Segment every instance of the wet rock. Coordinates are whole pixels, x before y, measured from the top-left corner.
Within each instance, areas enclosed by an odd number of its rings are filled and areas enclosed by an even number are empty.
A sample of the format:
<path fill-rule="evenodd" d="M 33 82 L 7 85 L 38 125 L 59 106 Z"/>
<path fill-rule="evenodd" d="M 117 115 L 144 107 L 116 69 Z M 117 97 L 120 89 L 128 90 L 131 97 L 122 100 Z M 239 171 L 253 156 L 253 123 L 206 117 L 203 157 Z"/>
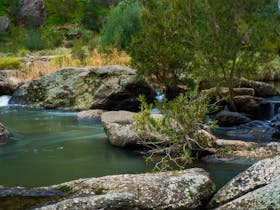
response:
<path fill-rule="evenodd" d="M 15 77 L 11 77 L 7 78 L 2 76 L 0 76 L 0 96 L 3 95 L 12 95 L 19 86 L 23 84 L 23 81 Z"/>
<path fill-rule="evenodd" d="M 242 124 L 247 123 L 251 121 L 251 119 L 240 113 L 236 112 L 232 112 L 223 110 L 214 116 L 214 117 L 218 122 L 219 126 L 233 126 Z"/>
<path fill-rule="evenodd" d="M 135 70 L 126 67 L 118 66 L 104 66 L 102 67 L 72 68 L 66 68 L 52 74 L 47 75 L 34 80 L 20 87 L 14 94 L 10 102 L 10 103 L 21 104 L 56 109 L 79 110 L 95 109 L 112 110 L 124 110 L 135 111 L 139 110 L 139 102 L 137 98 L 140 94 L 144 94 L 149 102 L 153 101 L 155 95 L 154 91 L 146 81 L 137 77 Z"/>
<path fill-rule="evenodd" d="M 133 127 L 134 120 L 133 117 L 134 117 L 136 113 L 125 111 L 109 111 L 111 112 L 106 112 L 102 114 L 101 119 L 102 124 L 104 128 L 106 134 L 109 140 L 112 145 L 120 147 L 124 147 L 130 145 L 136 145 L 139 139 L 139 138 L 136 132 L 132 127 Z"/>
<path fill-rule="evenodd" d="M 247 114 L 252 119 L 258 119 L 262 120 L 269 119 L 271 114 L 271 107 L 269 102 L 262 98 L 255 97 L 249 96 L 238 96 L 234 97 L 234 103 L 236 107 L 238 112 Z"/>
<path fill-rule="evenodd" d="M 0 123 L 0 146 L 6 144 L 8 142 L 10 135 L 10 134 L 3 124 Z"/>
<path fill-rule="evenodd" d="M 235 177 L 217 192 L 214 196 L 211 201 L 211 205 L 219 205 L 223 204 L 240 197 L 249 192 L 269 184 L 275 181 L 279 178 L 280 174 L 280 155 L 270 159 L 265 159 L 258 162 L 250 167 L 245 171 L 241 173 Z"/>
<path fill-rule="evenodd" d="M 20 8 L 19 12 L 20 18 L 20 23 L 29 28 L 32 27 L 40 27 L 45 22 L 46 16 L 44 4 L 42 0 L 21 0 L 20 3 Z"/>
<path fill-rule="evenodd" d="M 280 179 L 279 179 L 274 182 L 265 186 L 248 193 L 239 198 L 232 201 L 216 209 L 219 210 L 227 210 L 246 209 L 252 209 L 265 210 L 269 209 L 272 210 L 276 210 L 280 209 Z"/>
<path fill-rule="evenodd" d="M 10 26 L 9 22 L 9 18 L 6 16 L 0 16 L 0 32 L 5 32 L 9 31 Z"/>
<path fill-rule="evenodd" d="M 251 80 L 248 80 L 244 78 L 235 78 L 234 84 L 235 82 L 236 87 L 251 88 L 253 88 L 255 91 L 255 96 L 257 97 L 261 97 L 265 98 L 279 95 L 279 93 L 276 88 L 272 85 L 268 84 L 264 82 L 255 81 Z"/>
<path fill-rule="evenodd" d="M 182 171 L 172 172 L 165 172 L 144 174 L 124 175 L 118 175 L 95 178 L 83 179 L 65 183 L 53 187 L 59 188 L 62 186 L 68 186 L 74 194 L 75 198 L 66 200 L 50 206 L 44 207 L 40 209 L 60 209 L 64 206 L 71 209 L 109 209 L 105 207 L 115 204 L 117 199 L 120 204 L 120 209 L 124 209 L 128 207 L 137 209 L 195 209 L 202 205 L 205 200 L 210 198 L 215 189 L 215 186 L 209 177 L 208 173 L 202 169 L 197 168 L 193 168 Z"/>
<path fill-rule="evenodd" d="M 99 121 L 101 117 L 101 115 L 106 111 L 98 109 L 93 109 L 95 110 L 90 110 L 79 112 L 77 116 L 78 121 L 90 121 L 88 122 L 95 121 Z"/>
<path fill-rule="evenodd" d="M 257 146 L 257 143 L 253 142 L 248 142 L 237 140 L 230 140 L 218 139 L 217 141 L 216 139 L 216 144 L 220 147 L 226 148 L 232 150 L 246 150 L 254 148 Z"/>

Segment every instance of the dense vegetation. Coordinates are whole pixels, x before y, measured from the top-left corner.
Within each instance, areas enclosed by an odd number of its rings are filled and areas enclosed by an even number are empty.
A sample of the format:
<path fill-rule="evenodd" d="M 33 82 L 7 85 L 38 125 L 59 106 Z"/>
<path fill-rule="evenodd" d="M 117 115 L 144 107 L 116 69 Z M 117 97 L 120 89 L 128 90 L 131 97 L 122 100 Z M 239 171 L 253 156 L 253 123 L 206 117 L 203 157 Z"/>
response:
<path fill-rule="evenodd" d="M 5 55 L 22 56 L 39 51 L 61 47 L 71 48 L 72 60 L 79 60 L 78 65 L 88 65 L 92 55 L 98 50 L 110 54 L 116 50 L 126 50 L 132 59 L 132 64 L 138 71 L 140 76 L 145 76 L 156 86 L 165 93 L 168 99 L 174 99 L 157 105 L 165 116 L 162 120 L 156 121 L 149 116 L 151 106 L 141 98 L 142 106 L 142 112 L 136 120 L 138 127 L 144 133 L 157 132 L 164 141 L 158 144 L 159 138 L 154 138 L 155 142 L 145 142 L 152 147 L 153 154 L 163 150 L 167 158 L 161 159 L 160 164 L 163 168 L 168 168 L 167 163 L 171 160 L 180 166 L 190 159 L 192 148 L 197 147 L 207 147 L 206 143 L 199 140 L 196 135 L 209 110 L 207 99 L 197 98 L 197 93 L 190 94 L 202 80 L 208 80 L 211 86 L 228 86 L 230 95 L 228 101 L 232 110 L 236 109 L 233 100 L 234 77 L 263 75 L 269 77 L 266 73 L 272 71 L 280 73 L 279 60 L 280 38 L 279 11 L 277 7 L 277 0 L 151 0 L 123 0 L 116 5 L 97 0 L 44 0 L 47 17 L 45 23 L 40 27 L 27 27 L 20 24 L 19 10 L 20 6 L 19 0 L 1 0 L 0 5 L 0 15 L 7 15 L 10 20 L 10 30 L 0 33 L 0 51 Z M 16 59 L 11 57 L 0 60 L 0 68 L 17 68 L 22 64 Z"/>

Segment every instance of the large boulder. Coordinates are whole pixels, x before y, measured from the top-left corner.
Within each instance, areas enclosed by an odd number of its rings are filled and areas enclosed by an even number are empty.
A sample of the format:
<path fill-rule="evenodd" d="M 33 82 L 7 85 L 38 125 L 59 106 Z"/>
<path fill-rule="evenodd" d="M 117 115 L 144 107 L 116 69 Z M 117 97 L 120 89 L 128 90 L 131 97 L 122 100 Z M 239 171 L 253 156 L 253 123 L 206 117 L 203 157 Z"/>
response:
<path fill-rule="evenodd" d="M 245 209 L 249 209 L 268 210 L 266 209 L 273 210 L 279 210 L 280 208 L 280 179 L 278 179 L 278 180 L 270 184 L 260 188 L 248 193 L 243 196 L 232 201 L 216 209 L 219 210 L 228 210 Z"/>
<path fill-rule="evenodd" d="M 251 120 L 250 118 L 240 113 L 236 112 L 232 112 L 223 110 L 214 116 L 215 119 L 217 120 L 219 125 L 222 126 L 233 126 L 242 124 L 250 122 Z"/>
<path fill-rule="evenodd" d="M 149 173 L 145 174 L 123 175 L 118 175 L 96 178 L 82 179 L 61 184 L 53 187 L 58 188 L 58 189 L 63 187 L 71 190 L 69 194 L 73 193 L 75 198 L 71 198 L 39 209 L 45 210 L 50 209 L 109 209 L 110 206 L 115 207 L 117 199 L 120 205 L 116 207 L 120 209 L 195 209 L 203 205 L 203 202 L 211 197 L 215 189 L 215 186 L 209 177 L 208 173 L 202 169 L 196 168 L 192 168 L 184 171 L 172 172 Z"/>
<path fill-rule="evenodd" d="M 0 96 L 3 95 L 12 95 L 19 86 L 23 84 L 23 81 L 15 77 L 8 77 L 10 78 L 4 77 L 0 75 Z"/>
<path fill-rule="evenodd" d="M 103 66 L 101 67 L 73 68 L 66 68 L 59 71 L 34 80 L 21 86 L 14 94 L 10 102 L 10 103 L 30 105 L 40 107 L 56 109 L 85 110 L 92 109 L 115 110 L 124 110 L 137 111 L 139 108 L 139 102 L 137 99 L 140 94 L 145 94 L 149 102 L 153 101 L 155 94 L 154 90 L 150 86 L 144 79 L 139 79 L 136 74 L 135 70 L 126 67 L 118 66 Z"/>
<path fill-rule="evenodd" d="M 6 16 L 0 16 L 0 32 L 7 32 L 8 31 L 10 27 L 9 22 L 9 18 Z"/>
<path fill-rule="evenodd" d="M 10 136 L 9 132 L 8 131 L 4 126 L 4 125 L 0 123 L 0 146 L 5 144 L 7 143 Z"/>
<path fill-rule="evenodd" d="M 42 0 L 21 0 L 20 3 L 19 16 L 20 14 L 20 23 L 21 23 L 26 27 L 40 27 L 45 22 L 46 16 L 44 4 Z"/>
<path fill-rule="evenodd" d="M 134 119 L 132 118 L 134 117 L 136 113 L 125 111 L 109 111 L 111 112 L 106 112 L 102 114 L 101 119 L 102 124 L 104 128 L 106 134 L 111 144 L 115 146 L 121 147 L 125 147 L 131 145 L 136 145 L 138 141 L 139 138 L 136 132 L 133 128 Z"/>
<path fill-rule="evenodd" d="M 269 184 L 275 181 L 280 178 L 280 155 L 270 159 L 265 159 L 258 162 L 250 167 L 245 171 L 241 173 L 235 177 L 217 192 L 214 196 L 211 201 L 211 205 L 219 205 L 223 204 L 240 197 L 249 192 Z"/>
<path fill-rule="evenodd" d="M 255 91 L 255 96 L 258 97 L 263 97 L 263 98 L 275 96 L 279 95 L 279 91 L 272 85 L 268 84 L 264 82 L 257 81 L 245 79 L 246 78 L 235 78 L 234 81 L 236 87 L 249 88 L 253 88 Z"/>

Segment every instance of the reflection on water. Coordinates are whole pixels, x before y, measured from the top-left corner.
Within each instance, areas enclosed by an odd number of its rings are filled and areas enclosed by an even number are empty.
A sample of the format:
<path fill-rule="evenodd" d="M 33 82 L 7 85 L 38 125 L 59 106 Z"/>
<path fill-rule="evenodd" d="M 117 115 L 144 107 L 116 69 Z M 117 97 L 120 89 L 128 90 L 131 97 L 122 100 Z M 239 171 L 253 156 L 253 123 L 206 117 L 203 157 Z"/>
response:
<path fill-rule="evenodd" d="M 146 166 L 141 156 L 139 156 L 131 152 L 122 150 L 111 146 L 108 142 L 100 124 L 78 123 L 75 113 L 69 113 L 45 110 L 34 110 L 26 108 L 9 108 L 0 108 L 0 120 L 10 131 L 13 135 L 10 143 L 4 147 L 0 147 L 0 185 L 5 185 L 36 186 L 53 184 L 75 179 L 80 178 L 100 176 L 124 173 L 139 173 L 146 171 Z"/>

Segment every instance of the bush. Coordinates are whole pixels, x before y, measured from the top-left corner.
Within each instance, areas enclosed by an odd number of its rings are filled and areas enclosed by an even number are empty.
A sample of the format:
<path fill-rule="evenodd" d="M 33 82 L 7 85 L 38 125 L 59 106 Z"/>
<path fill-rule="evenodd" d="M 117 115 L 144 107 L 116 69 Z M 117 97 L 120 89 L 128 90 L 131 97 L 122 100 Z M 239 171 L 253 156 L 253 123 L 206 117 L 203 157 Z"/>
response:
<path fill-rule="evenodd" d="M 208 99 L 204 97 L 197 98 L 195 91 L 187 94 L 182 94 L 176 98 L 169 102 L 157 103 L 156 106 L 160 110 L 163 115 L 163 117 L 159 119 L 155 119 L 150 115 L 153 105 L 147 104 L 143 96 L 138 97 L 141 103 L 141 112 L 135 116 L 135 128 L 140 138 L 141 143 L 145 145 L 151 150 L 147 153 L 151 155 L 145 159 L 151 161 L 156 160 L 155 170 L 167 170 L 175 168 L 183 168 L 187 163 L 191 162 L 194 151 L 202 151 L 207 150 L 209 143 L 207 138 L 202 138 L 202 135 L 199 135 L 201 128 L 206 120 L 206 116 L 209 111 Z"/>
<path fill-rule="evenodd" d="M 140 14 L 141 10 L 140 6 L 138 2 L 134 0 L 126 0 L 128 1 L 123 1 L 116 6 L 117 7 L 112 8 L 108 16 L 108 19 L 101 33 L 101 46 L 104 47 L 109 46 L 114 47 L 120 49 L 126 48 L 130 42 L 133 35 L 137 33 L 140 28 Z"/>
<path fill-rule="evenodd" d="M 16 58 L 12 57 L 2 57 L 4 58 L 0 58 L 0 70 L 9 69 L 19 69 L 22 63 L 21 61 Z"/>
<path fill-rule="evenodd" d="M 48 46 L 48 42 L 46 38 L 42 33 L 40 30 L 32 29 L 28 31 L 27 30 L 26 38 L 22 41 L 22 45 L 29 50 L 34 51 L 46 49 Z"/>

